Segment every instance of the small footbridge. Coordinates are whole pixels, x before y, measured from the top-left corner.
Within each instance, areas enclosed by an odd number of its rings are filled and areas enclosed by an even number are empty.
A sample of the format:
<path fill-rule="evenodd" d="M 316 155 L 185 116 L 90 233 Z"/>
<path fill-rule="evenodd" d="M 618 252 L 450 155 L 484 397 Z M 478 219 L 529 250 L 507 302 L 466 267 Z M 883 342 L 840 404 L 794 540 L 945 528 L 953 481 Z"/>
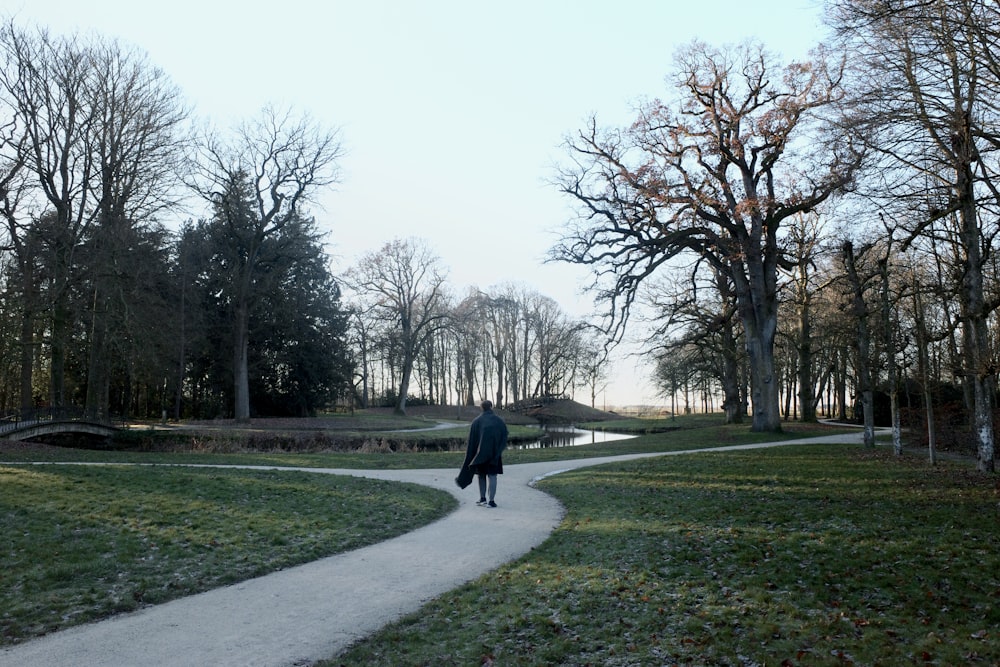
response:
<path fill-rule="evenodd" d="M 99 417 L 82 409 L 68 408 L 30 410 L 0 418 L 0 439 L 15 441 L 27 440 L 53 434 L 84 434 L 105 437 L 110 437 L 119 430 L 121 423 L 116 424 L 112 419 Z"/>

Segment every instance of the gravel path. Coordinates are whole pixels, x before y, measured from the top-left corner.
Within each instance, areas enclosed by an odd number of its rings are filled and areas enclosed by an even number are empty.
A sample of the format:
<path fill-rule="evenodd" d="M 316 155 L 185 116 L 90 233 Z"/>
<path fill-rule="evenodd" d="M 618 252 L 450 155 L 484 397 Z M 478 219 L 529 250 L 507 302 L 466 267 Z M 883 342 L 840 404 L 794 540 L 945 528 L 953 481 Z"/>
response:
<path fill-rule="evenodd" d="M 544 541 L 560 522 L 564 508 L 552 497 L 532 487 L 533 480 L 578 468 L 665 454 L 641 454 L 508 466 L 500 479 L 496 509 L 477 507 L 476 485 L 461 491 L 454 484 L 455 469 L 380 471 L 308 468 L 312 472 L 413 482 L 448 491 L 461 500 L 460 508 L 436 522 L 385 542 L 110 619 L 72 628 L 0 650 L 0 666 L 65 667 L 182 666 L 301 666 L 329 658 L 356 641 L 420 607 L 429 600 L 525 554 Z M 767 444 L 700 450 L 706 452 L 812 442 L 860 442 L 861 433 Z"/>

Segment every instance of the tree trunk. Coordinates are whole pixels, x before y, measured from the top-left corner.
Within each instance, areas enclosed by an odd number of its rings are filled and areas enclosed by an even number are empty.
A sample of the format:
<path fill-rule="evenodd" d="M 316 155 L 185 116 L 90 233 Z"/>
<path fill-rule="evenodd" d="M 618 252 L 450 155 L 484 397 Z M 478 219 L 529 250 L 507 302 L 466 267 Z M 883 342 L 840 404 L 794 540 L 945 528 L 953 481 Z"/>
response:
<path fill-rule="evenodd" d="M 33 365 L 34 357 L 33 326 L 30 311 L 22 314 L 22 340 L 20 348 L 20 407 L 23 412 L 29 411 L 34 407 L 33 392 Z"/>
<path fill-rule="evenodd" d="M 973 378 L 974 408 L 974 416 L 975 432 L 978 443 L 978 454 L 977 469 L 981 472 L 993 472 L 995 468 L 994 457 L 994 436 L 992 420 L 992 392 L 988 379 L 980 372 L 975 372 Z"/>
<path fill-rule="evenodd" d="M 497 355 L 497 385 L 495 395 L 495 404 L 498 409 L 503 406 L 504 392 L 504 365 L 502 355 Z"/>
<path fill-rule="evenodd" d="M 724 398 L 722 406 L 725 414 L 725 420 L 727 424 L 742 424 L 744 413 L 742 404 L 740 388 L 739 365 L 734 354 L 725 354 L 723 358 L 722 387 Z M 726 326 L 724 335 L 728 334 L 732 338 L 731 326 Z M 735 350 L 735 340 L 725 342 L 727 347 L 731 341 Z"/>
<path fill-rule="evenodd" d="M 743 324 L 750 374 L 750 394 L 752 414 L 752 432 L 781 432 L 780 394 L 775 362 L 775 340 L 778 324 L 778 310 L 776 264 L 777 253 L 774 232 L 763 219 L 755 219 L 751 233 L 741 241 L 742 256 L 731 265 L 730 276 L 733 281 L 738 310 Z"/>
<path fill-rule="evenodd" d="M 472 407 L 475 403 L 475 370 L 471 354 L 466 354 L 463 360 L 465 383 L 465 391 L 464 404 Z"/>
<path fill-rule="evenodd" d="M 104 323 L 99 317 L 93 327 L 88 365 L 87 382 L 85 398 L 85 412 L 88 416 L 99 419 L 107 418 L 109 411 L 108 393 L 110 386 L 110 375 L 108 367 L 109 361 L 106 340 L 107 334 L 104 328 Z"/>
<path fill-rule="evenodd" d="M 755 432 L 781 432 L 779 388 L 774 373 L 775 366 L 774 353 L 774 334 L 772 329 L 770 333 L 762 332 L 751 336 L 751 330 L 747 326 L 747 349 L 750 368 L 752 423 L 751 430 Z"/>
<path fill-rule="evenodd" d="M 404 344 L 402 351 L 402 355 L 400 373 L 400 382 L 396 405 L 394 409 L 394 414 L 401 416 L 406 415 L 406 404 L 413 370 L 416 360 L 416 348 L 408 345 Z M 405 341 L 412 341 L 413 336 L 410 330 L 404 326 L 402 339 Z"/>
<path fill-rule="evenodd" d="M 20 377 L 20 404 L 22 412 L 30 411 L 34 406 L 33 391 L 34 337 L 34 313 L 27 301 L 30 297 L 26 293 L 24 297 L 26 302 L 21 315 Z"/>
<path fill-rule="evenodd" d="M 69 321 L 68 311 L 63 298 L 59 296 L 53 310 L 52 323 L 52 335 L 50 349 L 51 360 L 50 381 L 50 402 L 52 407 L 60 408 L 65 406 L 65 381 L 66 343 L 68 339 Z"/>
<path fill-rule="evenodd" d="M 677 386 L 676 381 L 672 377 L 671 388 L 671 418 L 675 420 L 677 413 Z"/>
<path fill-rule="evenodd" d="M 108 313 L 100 295 L 102 291 L 100 285 L 101 279 L 97 278 L 92 304 L 90 345 L 85 402 L 85 414 L 91 417 L 99 419 L 107 417 L 108 408 L 107 391 L 109 383 L 107 340 L 107 323 Z"/>
<path fill-rule="evenodd" d="M 250 416 L 248 357 L 249 335 L 249 308 L 246 296 L 241 296 L 235 317 L 233 372 L 234 382 L 234 419 L 238 422 L 249 422 Z"/>
<path fill-rule="evenodd" d="M 174 404 L 174 417 L 178 422 L 182 416 L 184 389 L 184 381 L 186 366 L 186 276 L 182 274 L 182 281 L 180 298 L 178 359 Z"/>
<path fill-rule="evenodd" d="M 370 364 L 368 358 L 368 354 L 367 341 L 363 339 L 361 345 L 361 363 L 362 377 L 361 408 L 366 409 L 369 404 L 370 390 L 369 386 L 370 368 Z"/>
<path fill-rule="evenodd" d="M 799 387 L 798 396 L 799 409 L 802 422 L 811 423 L 817 421 L 814 387 L 812 372 L 813 361 L 810 306 L 806 295 L 806 301 L 799 307 L 799 328 L 798 353 L 799 359 L 797 377 Z"/>
<path fill-rule="evenodd" d="M 887 379 L 889 387 L 893 450 L 896 456 L 901 456 L 903 452 L 899 408 L 898 375 L 896 361 L 895 336 L 892 321 L 888 267 L 888 260 L 884 258 L 879 261 L 879 267 L 882 284 L 882 307 L 883 323 L 886 349 Z"/>
<path fill-rule="evenodd" d="M 736 300 L 729 277 L 724 271 L 714 270 L 715 283 L 723 302 L 723 311 L 725 315 L 722 321 L 720 329 L 722 356 L 721 382 L 724 398 L 722 406 L 727 424 L 742 424 L 745 412 L 742 399 L 740 376 L 740 362 L 737 343 L 737 336 L 734 330 L 734 318 L 729 311 L 735 306 Z"/>
<path fill-rule="evenodd" d="M 936 454 L 936 428 L 933 401 L 933 397 L 929 386 L 925 383 L 924 392 L 924 398 L 927 423 L 928 447 L 929 464 L 936 465 L 937 461 Z"/>
<path fill-rule="evenodd" d="M 837 407 L 837 419 L 842 422 L 847 420 L 847 356 L 844 350 L 838 356 L 838 366 L 836 370 L 834 383 L 835 387 L 835 400 Z"/>
<path fill-rule="evenodd" d="M 982 472 L 993 472 L 995 468 L 994 457 L 993 398 L 990 382 L 992 371 L 992 361 L 983 293 L 983 279 L 980 247 L 980 236 L 974 205 L 963 207 L 963 243 L 967 252 L 961 286 L 965 325 L 963 331 L 967 383 L 971 384 L 973 403 L 973 427 L 978 447 L 977 469 Z"/>
<path fill-rule="evenodd" d="M 936 431 L 934 414 L 933 397 L 930 382 L 930 365 L 927 350 L 926 320 L 916 277 L 914 273 L 913 284 L 913 301 L 915 322 L 918 370 L 923 388 L 924 405 L 927 424 L 928 450 L 929 461 L 931 465 L 936 465 Z"/>
<path fill-rule="evenodd" d="M 856 324 L 858 357 L 857 361 L 859 392 L 861 397 L 864 428 L 863 438 L 865 447 L 870 448 L 875 445 L 874 425 L 873 385 L 870 352 L 870 336 L 868 323 L 869 313 L 863 294 L 863 286 L 857 272 L 856 260 L 852 243 L 848 241 L 843 244 L 843 260 L 852 292 L 852 309 Z"/>
<path fill-rule="evenodd" d="M 394 414 L 402 416 L 406 416 L 406 405 L 410 382 L 412 374 L 413 362 L 412 356 L 406 354 L 403 359 L 401 373 L 401 379 Z"/>
<path fill-rule="evenodd" d="M 743 324 L 750 375 L 750 399 L 752 414 L 751 431 L 756 432 L 781 432 L 781 425 L 779 384 L 775 375 L 774 343 L 777 330 L 777 310 L 774 295 L 765 285 L 766 281 L 763 275 L 766 270 L 759 260 L 750 264 L 756 268 L 743 278 L 745 285 L 737 284 L 737 296 L 740 314 Z"/>
<path fill-rule="evenodd" d="M 786 421 L 793 418 L 792 413 L 793 395 L 795 394 L 794 379 L 794 375 L 789 363 L 789 367 L 787 370 L 785 380 L 786 384 L 784 401 L 783 416 Z"/>

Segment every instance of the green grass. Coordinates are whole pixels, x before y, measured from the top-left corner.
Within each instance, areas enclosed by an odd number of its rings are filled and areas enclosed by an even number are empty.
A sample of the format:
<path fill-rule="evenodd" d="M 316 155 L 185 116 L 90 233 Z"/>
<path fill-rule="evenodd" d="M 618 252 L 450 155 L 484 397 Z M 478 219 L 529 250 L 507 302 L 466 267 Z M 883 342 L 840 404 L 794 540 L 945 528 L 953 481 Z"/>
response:
<path fill-rule="evenodd" d="M 138 451 L 104 451 L 50 447 L 40 448 L 28 445 L 10 447 L 0 450 L 0 462 L 59 462 L 180 463 L 238 465 L 280 465 L 284 466 L 371 469 L 447 468 L 460 466 L 464 458 L 464 445 L 456 451 L 408 451 L 318 452 L 306 453 L 235 451 L 231 453 L 217 453 L 208 449 L 176 452 Z M 722 425 L 717 415 L 708 422 L 701 416 L 677 418 L 680 429 L 653 433 L 632 439 L 570 447 L 527 449 L 510 448 L 504 455 L 504 463 L 523 463 L 703 448 L 833 434 L 851 430 L 820 425 L 786 424 L 784 433 L 751 433 L 747 425 Z M 416 444 L 425 445 L 467 437 L 468 427 L 456 429 L 411 432 L 391 431 L 393 437 Z M 602 423 L 608 431 L 627 432 L 639 422 L 669 423 L 671 420 L 624 420 Z M 512 425 L 511 432 L 526 438 L 538 433 L 537 429 Z M 235 441 L 239 440 L 238 432 L 226 431 L 218 437 Z M 352 430 L 335 432 L 352 434 Z M 382 421 L 384 427 L 392 421 Z"/>
<path fill-rule="evenodd" d="M 921 462 L 853 447 L 812 445 L 763 450 L 676 456 L 581 470 L 546 479 L 539 485 L 567 505 L 568 515 L 551 538 L 527 556 L 428 604 L 425 608 L 338 656 L 328 665 L 904 665 L 1000 665 L 1000 539 L 995 478 L 950 464 L 931 469 Z"/>
<path fill-rule="evenodd" d="M 936 482 L 941 471 L 901 468 L 899 463 L 842 458 L 851 448 L 792 448 L 801 459 L 785 459 L 770 451 L 689 456 L 568 473 L 543 482 L 543 487 L 561 497 L 571 511 L 554 537 L 528 557 L 432 603 L 418 617 L 394 627 L 333 664 L 480 664 L 481 656 L 497 655 L 499 664 L 662 664 L 720 664 L 739 664 L 722 644 L 751 656 L 765 655 L 805 619 L 851 607 L 855 588 L 870 580 L 863 555 L 882 528 L 920 524 L 914 517 L 900 522 L 894 514 L 918 509 L 904 500 L 892 500 L 892 479 L 862 483 L 843 476 L 861 464 L 872 479 L 905 469 L 909 486 Z M 0 619 L 5 643 L 239 580 L 387 538 L 439 516 L 455 506 L 450 495 L 418 487 L 301 472 L 135 466 L 0 465 L 0 555 Z M 168 453 L 95 451 L 6 445 L 0 454 L 6 460 L 224 464 L 351 468 L 458 468 L 462 452 L 390 453 Z M 507 464 L 642 452 L 662 452 L 828 434 L 831 428 L 790 424 L 782 435 L 749 433 L 748 428 L 690 421 L 680 430 L 579 447 L 507 451 Z M 852 585 L 821 612 L 792 610 L 799 596 L 820 584 L 801 573 L 794 584 L 777 576 L 844 566 L 844 553 L 853 554 Z M 980 551 L 967 555 L 968 540 L 946 552 L 954 572 L 977 558 L 996 573 L 996 541 L 980 527 L 995 525 L 995 504 L 991 521 L 942 521 L 956 532 L 977 536 Z M 825 664 L 824 642 L 797 643 L 792 664 Z M 988 619 L 1000 592 L 947 601 L 953 610 L 968 601 Z M 947 519 L 972 511 L 940 497 Z M 804 471 L 798 469 L 805 453 L 825 453 Z M 931 522 L 926 539 L 953 538 Z M 979 487 L 971 483 L 964 502 L 982 502 Z M 930 590 L 944 590 L 939 580 L 920 570 Z M 968 640 L 967 652 L 988 650 L 987 642 Z M 949 590 L 966 591 L 966 580 L 950 577 Z M 828 545 L 821 555 L 788 549 L 816 548 L 820 542 Z M 979 584 L 984 591 L 1000 590 L 994 577 Z M 919 564 L 916 558 L 895 563 L 908 572 Z M 822 503 L 802 490 L 822 488 Z M 745 647 L 732 638 L 751 637 Z"/>
<path fill-rule="evenodd" d="M 388 539 L 436 519 L 457 506 L 450 494 L 415 485 L 301 472 L 179 468 L 162 466 L 44 466 L 0 467 L 0 642 L 7 644 L 75 624 L 202 591 Z"/>
<path fill-rule="evenodd" d="M 719 425 L 720 417 L 717 413 L 702 414 L 681 415 L 670 418 L 623 418 L 611 421 L 585 422 L 577 425 L 581 428 L 595 430 L 642 434 L 666 432 L 687 429 L 713 428 Z M 739 428 L 746 429 L 750 424 L 744 424 Z"/>

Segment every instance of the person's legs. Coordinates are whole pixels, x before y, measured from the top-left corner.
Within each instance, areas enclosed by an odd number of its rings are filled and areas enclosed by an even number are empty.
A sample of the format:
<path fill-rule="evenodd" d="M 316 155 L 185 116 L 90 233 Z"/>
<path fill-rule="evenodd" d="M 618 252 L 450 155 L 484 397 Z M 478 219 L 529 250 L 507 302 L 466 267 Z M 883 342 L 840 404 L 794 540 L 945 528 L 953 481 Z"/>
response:
<path fill-rule="evenodd" d="M 496 493 L 498 480 L 496 474 L 489 474 L 488 477 L 488 499 L 490 504 L 493 505 Z"/>
<path fill-rule="evenodd" d="M 477 475 L 480 493 L 480 497 L 479 502 L 482 503 L 486 502 L 487 486 L 487 476 L 481 473 Z M 494 484 L 494 492 L 495 490 L 495 482 Z"/>

